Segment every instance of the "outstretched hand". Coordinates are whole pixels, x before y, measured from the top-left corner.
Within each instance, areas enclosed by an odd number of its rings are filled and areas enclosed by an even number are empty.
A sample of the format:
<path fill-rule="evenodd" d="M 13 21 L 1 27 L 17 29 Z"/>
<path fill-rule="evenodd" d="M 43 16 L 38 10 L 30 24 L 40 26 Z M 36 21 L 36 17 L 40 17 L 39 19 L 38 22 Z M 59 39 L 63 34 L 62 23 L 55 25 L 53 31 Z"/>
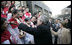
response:
<path fill-rule="evenodd" d="M 21 37 L 19 38 L 25 37 L 26 34 L 27 33 L 21 30 L 20 33 L 19 37 Z"/>

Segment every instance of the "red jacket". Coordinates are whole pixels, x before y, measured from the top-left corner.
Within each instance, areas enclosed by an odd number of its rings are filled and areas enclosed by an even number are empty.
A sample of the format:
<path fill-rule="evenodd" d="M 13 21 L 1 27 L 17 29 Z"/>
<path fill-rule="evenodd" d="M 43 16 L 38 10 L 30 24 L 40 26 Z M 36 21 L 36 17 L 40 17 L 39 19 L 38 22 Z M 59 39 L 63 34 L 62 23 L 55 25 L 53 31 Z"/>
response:
<path fill-rule="evenodd" d="M 17 24 L 19 23 L 13 18 L 12 18 L 8 20 L 9 22 L 13 21 Z M 11 24 L 11 25 L 13 29 L 19 26 L 17 25 Z"/>
<path fill-rule="evenodd" d="M 2 19 L 3 18 L 7 18 L 8 17 L 4 14 L 1 14 Z"/>
<path fill-rule="evenodd" d="M 26 16 L 31 18 L 31 13 L 27 12 L 26 12 L 24 16 L 25 16 L 26 19 Z"/>
<path fill-rule="evenodd" d="M 7 7 L 4 8 L 4 12 L 6 15 L 6 11 L 7 12 L 9 8 Z"/>
<path fill-rule="evenodd" d="M 9 31 L 5 30 L 1 35 L 1 43 L 5 41 L 5 40 L 9 40 L 10 42 L 11 43 L 12 43 L 10 39 L 11 34 L 10 33 Z"/>
<path fill-rule="evenodd" d="M 25 20 L 25 16 L 23 15 L 21 19 L 24 21 Z"/>
<path fill-rule="evenodd" d="M 6 18 L 7 18 L 7 13 L 9 8 L 7 7 L 6 6 L 3 10 L 4 14 L 1 14 L 1 17 Z"/>

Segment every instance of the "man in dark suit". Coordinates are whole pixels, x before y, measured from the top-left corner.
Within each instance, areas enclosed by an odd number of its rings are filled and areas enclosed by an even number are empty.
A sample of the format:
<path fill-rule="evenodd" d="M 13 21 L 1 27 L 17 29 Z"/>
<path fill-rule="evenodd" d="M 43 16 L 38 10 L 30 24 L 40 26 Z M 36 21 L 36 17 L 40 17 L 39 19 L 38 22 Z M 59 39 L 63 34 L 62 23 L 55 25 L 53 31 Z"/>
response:
<path fill-rule="evenodd" d="M 20 24 L 18 28 L 21 30 L 25 31 L 33 35 L 34 35 L 34 39 L 36 44 L 52 44 L 52 36 L 50 31 L 50 27 L 47 22 L 48 22 L 48 19 L 46 15 L 42 15 L 38 18 L 37 23 L 37 28 L 28 27 L 28 26 L 22 23 Z"/>

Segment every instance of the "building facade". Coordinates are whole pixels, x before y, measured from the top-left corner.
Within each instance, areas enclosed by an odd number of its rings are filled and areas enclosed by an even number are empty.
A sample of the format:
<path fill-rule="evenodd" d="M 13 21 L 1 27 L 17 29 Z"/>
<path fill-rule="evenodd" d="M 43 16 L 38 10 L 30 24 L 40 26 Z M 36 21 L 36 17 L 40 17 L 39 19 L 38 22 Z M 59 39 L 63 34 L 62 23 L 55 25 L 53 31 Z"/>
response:
<path fill-rule="evenodd" d="M 47 6 L 43 3 L 41 2 L 43 1 L 15 1 L 15 3 L 16 7 L 21 6 L 19 5 L 27 7 L 31 10 L 30 11 L 32 14 L 32 16 L 35 12 L 40 11 L 44 14 L 46 14 L 49 18 L 49 15 L 51 15 L 50 11 L 51 12 L 48 6 Z"/>
<path fill-rule="evenodd" d="M 50 10 L 48 6 L 47 6 L 43 3 L 41 2 L 43 1 L 32 1 L 32 5 L 33 9 L 32 7 L 33 13 L 37 11 L 42 11 L 42 13 L 47 15 L 48 17 L 49 15 Z"/>
<path fill-rule="evenodd" d="M 26 8 L 26 1 L 15 1 L 16 8 L 18 8 L 18 6 L 25 6 Z"/>
<path fill-rule="evenodd" d="M 70 5 L 66 7 L 67 8 L 62 9 L 60 17 L 59 15 L 58 18 L 67 18 L 71 20 L 71 6 Z"/>
<path fill-rule="evenodd" d="M 70 14 L 71 16 L 71 8 L 64 8 L 62 11 L 63 16 L 65 14 Z"/>

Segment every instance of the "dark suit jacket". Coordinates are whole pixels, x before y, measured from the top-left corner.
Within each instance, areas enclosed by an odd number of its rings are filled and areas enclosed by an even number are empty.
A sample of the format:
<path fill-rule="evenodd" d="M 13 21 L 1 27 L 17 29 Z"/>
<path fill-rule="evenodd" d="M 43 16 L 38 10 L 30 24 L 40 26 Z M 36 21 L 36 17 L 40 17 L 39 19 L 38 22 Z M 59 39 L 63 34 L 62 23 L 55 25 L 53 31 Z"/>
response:
<path fill-rule="evenodd" d="M 34 39 L 36 44 L 52 44 L 52 38 L 50 30 L 50 27 L 47 25 L 40 25 L 36 27 L 38 28 L 33 28 L 29 27 L 26 25 L 22 23 L 21 23 L 18 28 L 31 34 L 34 35 Z"/>

